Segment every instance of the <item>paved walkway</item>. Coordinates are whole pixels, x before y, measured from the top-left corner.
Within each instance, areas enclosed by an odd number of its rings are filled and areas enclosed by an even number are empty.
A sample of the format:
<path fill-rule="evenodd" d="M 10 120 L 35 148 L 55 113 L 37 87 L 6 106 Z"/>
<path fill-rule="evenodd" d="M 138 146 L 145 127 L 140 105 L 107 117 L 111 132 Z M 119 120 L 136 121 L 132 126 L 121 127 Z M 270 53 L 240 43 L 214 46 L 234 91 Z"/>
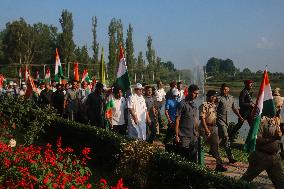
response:
<path fill-rule="evenodd" d="M 228 171 L 221 173 L 224 174 L 226 176 L 232 177 L 236 179 L 238 179 L 243 175 L 246 170 L 249 164 L 241 162 L 237 162 L 234 164 L 229 164 L 228 160 L 225 158 L 223 158 L 224 165 L 228 170 Z M 272 183 L 268 177 L 267 173 L 264 171 L 257 177 L 252 181 L 257 184 L 259 187 L 259 189 L 274 189 L 274 187 Z M 216 165 L 215 159 L 211 156 L 209 154 L 205 153 L 205 163 L 208 168 L 214 170 Z M 160 147 L 160 148 L 165 149 L 164 145 L 159 141 L 155 141 L 154 144 Z"/>

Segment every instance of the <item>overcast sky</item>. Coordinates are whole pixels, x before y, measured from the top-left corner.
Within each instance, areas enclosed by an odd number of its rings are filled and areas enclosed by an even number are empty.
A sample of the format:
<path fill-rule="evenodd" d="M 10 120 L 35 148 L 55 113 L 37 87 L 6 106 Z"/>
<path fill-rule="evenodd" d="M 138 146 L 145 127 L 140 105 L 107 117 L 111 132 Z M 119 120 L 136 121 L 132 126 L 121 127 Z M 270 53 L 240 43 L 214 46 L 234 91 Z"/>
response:
<path fill-rule="evenodd" d="M 65 9 L 73 13 L 74 27 L 74 41 L 78 46 L 86 45 L 91 48 L 93 37 L 92 39 L 91 22 L 92 16 L 97 16 L 98 20 L 98 41 L 107 51 L 108 47 L 108 27 L 112 18 L 122 19 L 124 29 L 124 40 L 128 26 L 130 23 L 134 30 L 133 35 L 135 55 L 142 51 L 145 58 L 147 36 L 150 35 L 153 40 L 153 45 L 157 54 L 164 61 L 172 61 L 177 68 L 191 68 L 196 65 L 205 65 L 208 59 L 212 57 L 227 59 L 232 59 L 236 67 L 242 69 L 247 67 L 253 71 L 263 70 L 267 64 L 269 71 L 276 72 L 284 72 L 284 0 L 183 0 L 143 0 L 138 1 L 128 0 L 114 1 L 116 0 L 82 0 L 78 1 L 66 0 L 1 0 L 0 10 L 1 14 L 0 19 L 0 30 L 4 29 L 7 22 L 10 22 L 22 17 L 30 24 L 41 22 L 47 24 L 51 24 L 58 27 L 61 32 L 59 21 L 62 10 Z"/>

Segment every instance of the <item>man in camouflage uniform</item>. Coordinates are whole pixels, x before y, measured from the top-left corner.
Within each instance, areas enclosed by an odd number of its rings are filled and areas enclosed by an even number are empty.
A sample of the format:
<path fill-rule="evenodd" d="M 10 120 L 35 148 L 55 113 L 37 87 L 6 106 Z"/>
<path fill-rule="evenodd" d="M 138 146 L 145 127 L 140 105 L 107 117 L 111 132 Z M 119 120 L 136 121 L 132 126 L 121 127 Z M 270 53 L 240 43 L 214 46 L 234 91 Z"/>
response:
<path fill-rule="evenodd" d="M 265 170 L 272 181 L 276 189 L 284 189 L 284 170 L 283 163 L 279 154 L 281 141 L 281 137 L 283 133 L 281 132 L 280 125 L 281 120 L 280 117 L 280 112 L 283 104 L 283 100 L 274 99 L 276 107 L 276 115 L 272 118 L 264 116 L 262 117 L 256 141 L 256 150 L 250 154 L 249 159 L 249 166 L 247 170 L 244 174 L 241 179 L 248 181 L 252 181 L 256 177 L 263 171 Z"/>
<path fill-rule="evenodd" d="M 218 134 L 220 139 L 223 140 L 225 146 L 225 150 L 230 163 L 234 163 L 236 162 L 231 151 L 230 142 L 228 132 L 228 123 L 229 125 L 228 117 L 229 111 L 233 110 L 233 111 L 238 117 L 240 121 L 244 121 L 238 110 L 235 106 L 234 100 L 233 96 L 229 95 L 229 87 L 227 84 L 223 83 L 221 87 L 221 93 L 219 97 L 218 95 L 217 114 L 217 121 L 216 119 L 218 130 Z"/>
<path fill-rule="evenodd" d="M 202 103 L 199 108 L 199 112 L 200 120 L 201 120 L 199 129 L 202 136 L 203 134 L 207 140 L 207 141 L 210 145 L 210 149 L 209 153 L 216 159 L 216 169 L 214 170 L 222 172 L 227 171 L 227 168 L 226 168 L 222 165 L 223 163 L 219 153 L 219 142 L 218 131 L 216 125 L 216 106 L 215 102 L 216 100 L 217 92 L 213 90 L 209 90 L 207 93 L 207 101 Z"/>

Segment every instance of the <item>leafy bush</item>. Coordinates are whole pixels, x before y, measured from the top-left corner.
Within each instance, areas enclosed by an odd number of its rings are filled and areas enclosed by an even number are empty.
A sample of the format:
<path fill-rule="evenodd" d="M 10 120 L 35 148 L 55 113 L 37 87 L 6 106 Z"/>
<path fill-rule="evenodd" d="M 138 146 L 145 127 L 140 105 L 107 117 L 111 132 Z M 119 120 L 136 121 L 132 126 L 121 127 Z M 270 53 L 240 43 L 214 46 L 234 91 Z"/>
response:
<path fill-rule="evenodd" d="M 52 109 L 43 109 L 37 106 L 35 102 L 31 100 L 26 100 L 22 98 L 15 98 L 7 96 L 1 100 L 0 109 L 0 139 L 4 140 L 12 138 L 15 138 L 18 142 L 26 144 L 31 144 L 38 139 L 43 132 L 44 134 L 44 127 L 51 124 L 56 115 Z"/>

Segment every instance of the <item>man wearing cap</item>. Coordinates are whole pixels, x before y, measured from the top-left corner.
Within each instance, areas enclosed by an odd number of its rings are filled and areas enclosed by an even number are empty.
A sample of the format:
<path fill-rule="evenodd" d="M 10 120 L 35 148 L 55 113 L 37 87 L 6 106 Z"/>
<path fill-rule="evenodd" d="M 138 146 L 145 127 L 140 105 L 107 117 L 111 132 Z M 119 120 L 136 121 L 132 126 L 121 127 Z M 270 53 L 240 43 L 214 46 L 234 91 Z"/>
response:
<path fill-rule="evenodd" d="M 232 110 L 238 117 L 242 122 L 243 120 L 243 119 L 235 105 L 233 96 L 229 95 L 229 86 L 225 83 L 224 82 L 221 86 L 220 91 L 221 89 L 221 94 L 217 97 L 218 101 L 217 106 L 217 117 L 216 121 L 218 129 L 218 134 L 220 139 L 223 140 L 226 153 L 230 163 L 235 163 L 236 161 L 231 151 L 229 135 L 228 134 L 228 127 L 229 123 L 228 118 L 228 112 Z"/>
<path fill-rule="evenodd" d="M 262 117 L 256 141 L 256 150 L 250 154 L 249 159 L 249 165 L 247 170 L 244 174 L 241 179 L 248 181 L 252 181 L 256 177 L 263 171 L 265 170 L 274 185 L 276 189 L 284 189 L 284 167 L 283 163 L 279 154 L 281 141 L 281 138 L 283 134 L 280 128 L 280 113 L 283 105 L 283 101 L 274 97 L 274 101 L 276 108 L 276 115 L 272 118 L 264 116 Z"/>
<path fill-rule="evenodd" d="M 216 103 L 217 92 L 214 90 L 209 90 L 206 95 L 207 98 L 206 101 L 201 104 L 199 108 L 200 124 L 199 130 L 201 135 L 205 136 L 205 137 L 210 145 L 210 153 L 216 160 L 216 169 L 214 170 L 218 171 L 223 172 L 228 170 L 223 165 L 222 159 L 220 158 L 219 149 L 219 143 L 218 130 L 216 126 L 216 106 L 215 101 Z"/>
<path fill-rule="evenodd" d="M 252 127 L 252 119 L 251 115 L 252 111 L 255 106 L 255 103 L 253 103 L 252 98 L 250 94 L 250 90 L 251 90 L 253 85 L 253 81 L 251 80 L 245 80 L 244 83 L 245 87 L 244 88 L 240 93 L 239 98 L 239 105 L 240 109 L 239 112 L 243 119 L 238 119 L 238 122 L 233 129 L 230 134 L 230 139 L 232 139 L 231 137 L 235 135 L 242 126 L 246 119 L 250 127 L 251 125 Z"/>
<path fill-rule="evenodd" d="M 143 98 L 142 92 L 143 86 L 139 83 L 137 83 L 134 89 L 135 93 L 131 95 L 128 99 L 127 105 L 129 112 L 129 116 L 128 114 L 129 119 L 128 126 L 128 135 L 131 137 L 143 140 L 146 140 L 146 123 L 147 121 L 150 126 L 151 122 L 147 109 L 144 97 Z"/>
<path fill-rule="evenodd" d="M 197 108 L 194 101 L 197 97 L 199 93 L 199 89 L 197 85 L 190 85 L 189 88 L 189 93 L 187 97 L 178 104 L 176 116 L 175 135 L 175 141 L 178 145 L 180 148 L 180 154 L 188 159 L 193 162 L 197 163 L 198 159 L 197 153 L 198 151 L 198 127 Z"/>

